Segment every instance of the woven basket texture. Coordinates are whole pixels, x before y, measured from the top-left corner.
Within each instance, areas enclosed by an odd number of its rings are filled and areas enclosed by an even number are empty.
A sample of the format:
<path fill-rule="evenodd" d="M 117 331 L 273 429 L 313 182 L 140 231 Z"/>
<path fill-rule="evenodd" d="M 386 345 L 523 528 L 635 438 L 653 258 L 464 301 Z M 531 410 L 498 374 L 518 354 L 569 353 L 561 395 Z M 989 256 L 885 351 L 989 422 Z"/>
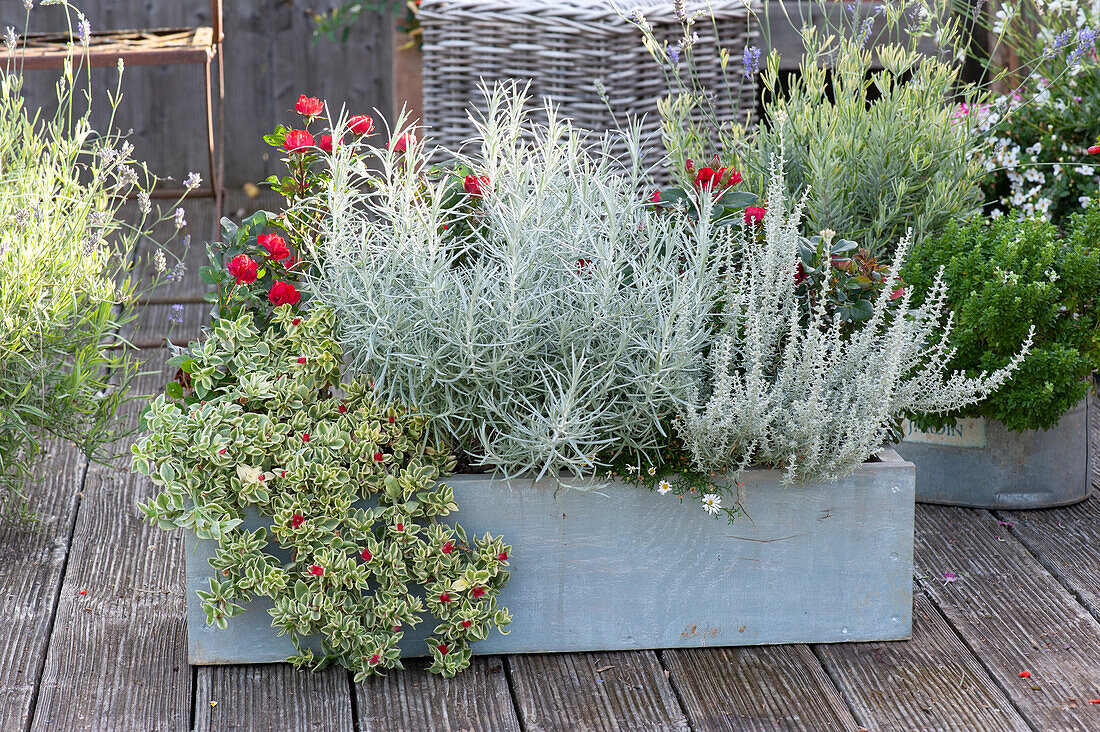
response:
<path fill-rule="evenodd" d="M 646 165 L 657 166 L 663 158 L 657 102 L 667 94 L 666 74 L 645 49 L 639 29 L 617 12 L 608 0 L 422 0 L 419 17 L 423 30 L 423 122 L 435 142 L 452 151 L 476 134 L 470 115 L 473 110 L 484 111 L 485 99 L 478 85 L 513 79 L 530 85 L 531 107 L 536 119 L 546 119 L 542 110 L 547 98 L 578 127 L 601 134 L 632 116 L 643 117 L 642 132 L 647 142 Z M 720 67 L 718 46 L 710 18 L 703 17 L 694 25 L 700 39 L 694 49 L 701 83 L 713 92 L 720 119 L 751 125 L 756 119 L 757 76 L 743 77 L 742 57 L 745 46 L 760 45 L 759 30 L 743 0 L 711 0 L 719 40 L 731 55 L 724 73 Z M 660 40 L 672 42 L 681 34 L 670 0 L 636 0 L 629 8 L 640 7 Z M 614 118 L 593 85 L 597 78 L 603 82 L 615 113 Z M 728 93 L 722 76 L 729 79 L 733 94 Z"/>

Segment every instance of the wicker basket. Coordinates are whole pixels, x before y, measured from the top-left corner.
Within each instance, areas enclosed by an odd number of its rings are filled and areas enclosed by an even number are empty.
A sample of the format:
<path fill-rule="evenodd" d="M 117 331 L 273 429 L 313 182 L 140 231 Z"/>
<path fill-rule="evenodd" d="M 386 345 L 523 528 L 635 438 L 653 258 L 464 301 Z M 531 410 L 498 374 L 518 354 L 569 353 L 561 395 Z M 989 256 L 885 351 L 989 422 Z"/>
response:
<path fill-rule="evenodd" d="M 484 99 L 478 84 L 510 79 L 528 82 L 536 115 L 547 97 L 578 126 L 598 133 L 614 127 L 613 117 L 593 86 L 596 79 L 602 80 L 620 123 L 628 116 L 645 116 L 642 130 L 648 141 L 647 165 L 659 164 L 663 156 L 656 102 L 668 93 L 664 73 L 644 48 L 638 28 L 617 13 L 608 0 L 422 0 L 419 17 L 423 30 L 424 123 L 437 143 L 452 150 L 475 133 L 468 115 L 473 107 L 484 108 Z M 710 5 L 716 19 L 719 38 L 731 54 L 725 73 L 741 90 L 732 102 L 725 90 L 711 23 L 705 18 L 695 25 L 701 38 L 695 48 L 701 82 L 717 92 L 715 100 L 722 119 L 752 124 L 756 115 L 756 76 L 741 82 L 743 49 L 748 45 L 760 45 L 758 26 L 751 22 L 745 0 L 712 0 Z M 670 0 L 634 0 L 631 8 L 640 7 L 660 40 L 674 40 L 680 33 Z"/>

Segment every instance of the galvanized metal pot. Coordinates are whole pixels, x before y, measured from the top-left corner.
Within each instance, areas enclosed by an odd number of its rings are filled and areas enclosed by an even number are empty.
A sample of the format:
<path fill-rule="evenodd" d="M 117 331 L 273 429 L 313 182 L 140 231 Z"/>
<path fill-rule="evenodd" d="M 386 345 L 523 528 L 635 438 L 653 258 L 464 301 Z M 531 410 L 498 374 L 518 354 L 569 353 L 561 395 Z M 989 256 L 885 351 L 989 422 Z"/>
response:
<path fill-rule="evenodd" d="M 1067 505 L 1083 501 L 1092 490 L 1096 439 L 1089 439 L 1100 413 L 1096 396 L 1092 394 L 1064 415 L 1056 426 L 1046 431 L 1009 431 L 997 420 L 960 420 L 959 427 L 930 432 L 918 432 L 905 425 L 906 438 L 895 447 L 901 455 L 917 467 L 916 500 L 920 502 L 991 509 L 1031 509 Z"/>
<path fill-rule="evenodd" d="M 915 469 L 892 450 L 883 450 L 876 461 L 866 463 L 854 475 L 837 482 L 783 488 L 775 471 L 750 471 L 739 499 L 747 515 L 733 524 L 706 515 L 699 506 L 622 483 L 589 492 L 563 491 L 555 498 L 553 484 L 495 480 L 489 476 L 461 475 L 448 478 L 461 510 L 454 518 L 472 533 L 500 533 L 512 546 L 511 579 L 499 599 L 515 615 L 507 636 L 495 634 L 474 646 L 474 653 L 486 654 L 905 639 L 911 635 Z M 275 635 L 266 606 L 256 602 L 221 631 L 207 626 L 195 591 L 208 587 L 214 545 L 187 535 L 186 564 L 189 652 L 191 664 L 279 662 L 294 652 L 288 638 Z M 428 618 L 401 641 L 405 655 L 423 655 L 423 640 L 436 624 Z"/>

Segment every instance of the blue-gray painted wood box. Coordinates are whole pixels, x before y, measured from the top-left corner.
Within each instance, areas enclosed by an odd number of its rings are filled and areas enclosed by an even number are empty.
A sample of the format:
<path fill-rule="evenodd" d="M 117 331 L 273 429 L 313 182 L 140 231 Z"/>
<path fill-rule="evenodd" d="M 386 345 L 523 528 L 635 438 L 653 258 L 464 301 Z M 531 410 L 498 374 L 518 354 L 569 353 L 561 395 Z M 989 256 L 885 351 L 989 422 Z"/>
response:
<path fill-rule="evenodd" d="M 992 509 L 1032 509 L 1074 504 L 1087 498 L 1092 489 L 1096 446 L 1090 427 L 1097 422 L 1100 409 L 1096 396 L 1090 394 L 1049 430 L 1008 431 L 999 421 L 981 419 L 961 420 L 957 427 L 926 433 L 906 429 L 905 439 L 897 447 L 897 451 L 917 467 L 916 500 L 922 502 Z"/>
<path fill-rule="evenodd" d="M 474 646 L 474 653 L 519 653 L 904 639 L 910 637 L 913 567 L 914 467 L 888 448 L 845 480 L 798 487 L 781 487 L 777 471 L 751 471 L 745 475 L 739 498 L 746 514 L 731 525 L 705 514 L 698 505 L 620 483 L 592 492 L 564 491 L 555 498 L 552 484 L 510 483 L 487 476 L 461 475 L 449 478 L 461 511 L 453 517 L 472 532 L 502 534 L 513 547 L 510 581 L 499 598 L 515 616 L 508 635 L 495 634 Z M 190 662 L 196 664 L 280 662 L 293 652 L 288 638 L 277 636 L 265 607 L 256 602 L 223 631 L 207 626 L 195 592 L 208 584 L 212 544 L 190 536 L 186 545 L 187 612 Z M 429 618 L 401 642 L 407 656 L 423 654 L 423 637 L 435 625 Z"/>

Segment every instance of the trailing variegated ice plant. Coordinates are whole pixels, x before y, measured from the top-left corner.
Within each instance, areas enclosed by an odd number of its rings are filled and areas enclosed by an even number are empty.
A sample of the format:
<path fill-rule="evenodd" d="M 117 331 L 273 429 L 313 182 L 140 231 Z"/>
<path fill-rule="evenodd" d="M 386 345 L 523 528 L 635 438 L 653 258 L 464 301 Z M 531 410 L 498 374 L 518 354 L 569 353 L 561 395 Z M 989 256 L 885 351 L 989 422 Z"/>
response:
<path fill-rule="evenodd" d="M 896 419 L 907 412 L 946 412 L 977 402 L 1004 383 L 1020 363 L 1030 345 L 1030 336 L 1004 368 L 972 377 L 949 372 L 951 317 L 945 314 L 946 286 L 938 276 L 920 307 L 912 307 L 910 288 L 883 287 L 872 302 L 870 316 L 857 329 L 829 308 L 825 282 L 800 277 L 800 251 L 808 242 L 800 235 L 804 205 L 789 200 L 781 161 L 772 161 L 768 211 L 761 236 L 742 236 L 726 279 L 720 323 L 711 348 L 709 374 L 700 387 L 699 407 L 683 411 L 677 425 L 698 470 L 725 472 L 729 479 L 754 464 L 782 467 L 786 483 L 838 478 L 852 471 L 890 438 Z M 887 283 L 896 281 L 910 243 L 907 236 L 898 243 L 893 264 L 884 278 Z M 806 286 L 822 289 L 808 298 Z"/>

